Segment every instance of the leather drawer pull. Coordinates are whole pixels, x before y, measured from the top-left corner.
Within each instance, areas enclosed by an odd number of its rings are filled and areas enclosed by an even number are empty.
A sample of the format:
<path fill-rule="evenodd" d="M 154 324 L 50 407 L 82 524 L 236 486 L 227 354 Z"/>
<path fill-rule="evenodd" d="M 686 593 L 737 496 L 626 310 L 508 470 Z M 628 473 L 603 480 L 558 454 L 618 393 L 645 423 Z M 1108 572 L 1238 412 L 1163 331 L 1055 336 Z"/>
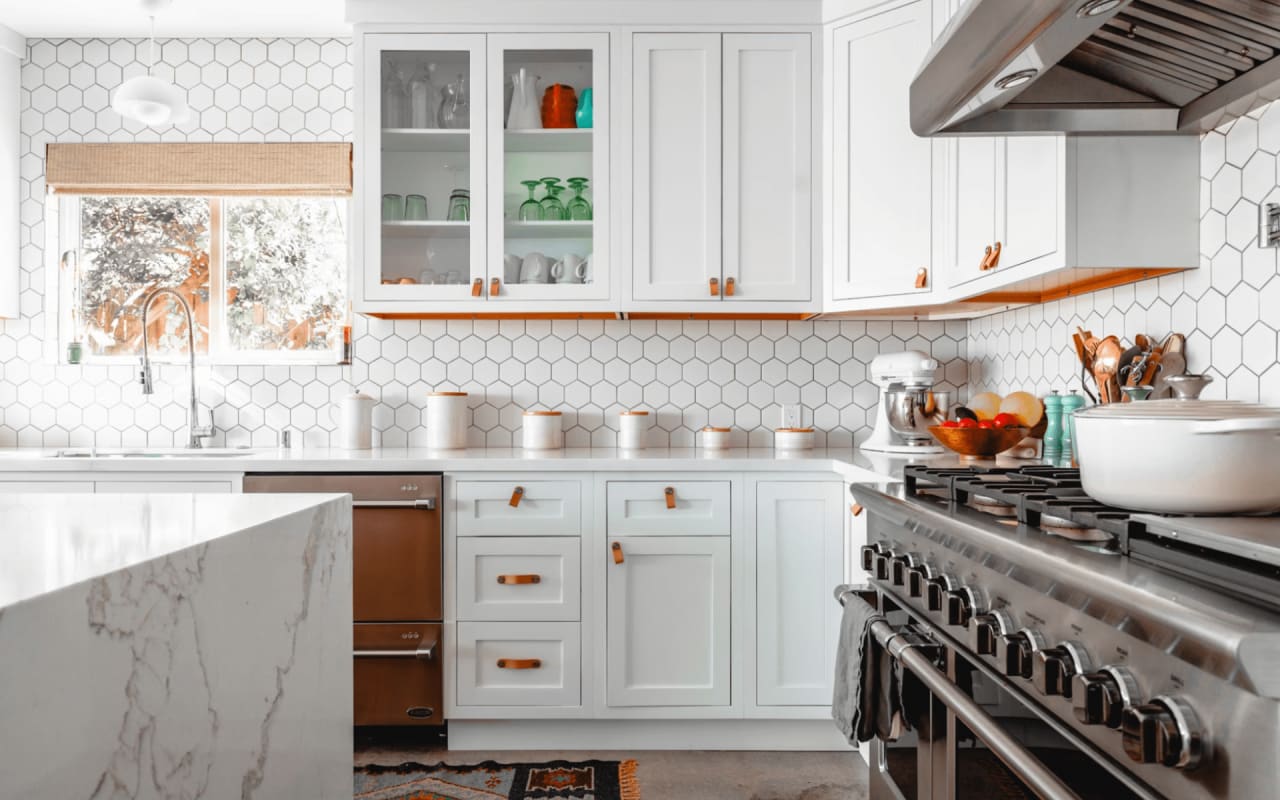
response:
<path fill-rule="evenodd" d="M 850 510 L 853 516 L 857 517 L 863 512 L 864 508 L 859 504 L 855 503 L 850 505 Z"/>
<path fill-rule="evenodd" d="M 664 491 L 666 505 L 667 509 L 676 509 L 676 502 L 675 491 L 673 487 L 666 487 Z"/>
<path fill-rule="evenodd" d="M 496 660 L 497 667 L 503 669 L 539 669 L 542 665 L 541 659 L 534 658 L 530 659 L 504 659 Z"/>
<path fill-rule="evenodd" d="M 541 576 L 537 574 L 506 574 L 497 576 L 497 583 L 505 585 L 534 584 L 539 584 L 541 581 Z"/>
<path fill-rule="evenodd" d="M 518 507 L 524 495 L 524 488 L 518 485 L 513 491 L 509 504 L 512 507 Z"/>
<path fill-rule="evenodd" d="M 926 288 L 928 283 L 928 272 L 927 268 L 921 268 L 916 275 L 914 287 L 918 289 Z"/>
<path fill-rule="evenodd" d="M 494 278 L 490 281 L 489 294 L 492 298 L 500 295 L 500 279 Z"/>
<path fill-rule="evenodd" d="M 991 245 L 987 245 L 983 256 L 980 261 L 979 267 L 980 271 L 986 271 L 990 269 L 990 264 L 992 257 L 993 249 Z"/>
<path fill-rule="evenodd" d="M 473 283 L 471 291 L 471 297 L 482 297 L 482 279 L 476 278 Z"/>
<path fill-rule="evenodd" d="M 710 278 L 709 284 L 710 292 L 710 296 L 716 297 L 720 296 L 719 280 L 716 278 Z"/>
<path fill-rule="evenodd" d="M 624 556 L 621 546 L 619 542 L 613 542 L 611 546 L 612 557 L 615 564 L 621 564 L 625 561 Z"/>
<path fill-rule="evenodd" d="M 728 277 L 725 282 L 725 296 L 729 297 L 734 296 L 736 283 L 734 277 Z"/>

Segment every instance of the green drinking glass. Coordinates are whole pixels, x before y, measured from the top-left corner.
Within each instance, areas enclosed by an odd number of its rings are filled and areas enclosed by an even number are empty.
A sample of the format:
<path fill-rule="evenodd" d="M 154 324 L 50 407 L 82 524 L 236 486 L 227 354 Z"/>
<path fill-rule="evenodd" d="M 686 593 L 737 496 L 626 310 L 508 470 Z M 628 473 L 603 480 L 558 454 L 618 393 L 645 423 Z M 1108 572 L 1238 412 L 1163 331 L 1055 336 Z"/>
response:
<path fill-rule="evenodd" d="M 575 196 L 567 203 L 566 210 L 568 219 L 573 220 L 588 221 L 592 219 L 592 207 L 583 195 L 589 179 L 578 177 L 568 179 L 568 184 L 574 190 Z"/>
<path fill-rule="evenodd" d="M 567 218 L 565 207 L 558 197 L 563 188 L 559 183 L 559 178 L 547 177 L 541 180 L 545 186 L 546 194 L 542 200 L 543 216 L 544 220 L 563 220 Z"/>
<path fill-rule="evenodd" d="M 520 183 L 527 187 L 529 192 L 529 198 L 522 203 L 518 210 L 518 217 L 520 221 L 542 221 L 544 218 L 542 205 L 533 197 L 537 188 L 542 182 L 538 180 L 525 180 Z"/>

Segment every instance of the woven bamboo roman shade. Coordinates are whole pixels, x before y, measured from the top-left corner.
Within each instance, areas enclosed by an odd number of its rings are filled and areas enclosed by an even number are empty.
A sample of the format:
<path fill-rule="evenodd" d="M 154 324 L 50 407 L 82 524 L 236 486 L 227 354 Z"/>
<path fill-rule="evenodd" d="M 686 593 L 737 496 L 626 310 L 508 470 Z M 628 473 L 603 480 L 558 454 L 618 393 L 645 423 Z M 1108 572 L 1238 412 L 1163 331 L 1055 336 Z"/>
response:
<path fill-rule="evenodd" d="M 52 143 L 46 146 L 46 185 L 51 192 L 59 194 L 227 196 L 268 196 L 349 195 L 352 190 L 352 144 L 345 142 L 317 143 Z"/>

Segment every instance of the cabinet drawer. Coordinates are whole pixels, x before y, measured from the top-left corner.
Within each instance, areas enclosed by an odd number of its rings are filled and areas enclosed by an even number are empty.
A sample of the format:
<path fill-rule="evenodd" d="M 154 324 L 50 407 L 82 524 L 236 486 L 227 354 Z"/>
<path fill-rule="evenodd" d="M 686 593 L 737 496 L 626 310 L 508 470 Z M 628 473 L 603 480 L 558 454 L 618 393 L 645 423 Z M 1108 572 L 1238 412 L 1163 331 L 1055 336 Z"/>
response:
<path fill-rule="evenodd" d="M 580 613 L 580 539 L 576 537 L 477 537 L 459 540 L 457 545 L 458 593 L 458 618 L 462 620 L 552 621 L 577 621 Z"/>
<path fill-rule="evenodd" d="M 507 481 L 457 481 L 455 493 L 455 508 L 458 535 L 581 535 L 581 484 L 577 481 L 511 480 Z"/>
<path fill-rule="evenodd" d="M 458 704 L 464 706 L 576 706 L 581 704 L 580 647 L 580 628 L 577 622 L 472 622 L 458 624 L 458 652 L 457 687 Z"/>
<path fill-rule="evenodd" d="M 731 485 L 728 481 L 636 482 L 608 483 L 607 507 L 609 535 L 730 535 L 731 515 L 730 507 Z M 669 502 L 668 489 L 673 501 Z"/>

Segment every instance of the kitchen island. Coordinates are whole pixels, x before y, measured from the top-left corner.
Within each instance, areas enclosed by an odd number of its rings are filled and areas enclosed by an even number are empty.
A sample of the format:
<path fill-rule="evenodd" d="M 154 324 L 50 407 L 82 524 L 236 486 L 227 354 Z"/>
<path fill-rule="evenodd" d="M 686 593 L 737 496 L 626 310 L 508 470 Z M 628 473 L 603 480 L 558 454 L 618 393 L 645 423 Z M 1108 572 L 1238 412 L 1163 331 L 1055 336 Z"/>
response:
<path fill-rule="evenodd" d="M 253 495 L 27 494 L 0 496 L 0 665 L 0 782 L 5 797 L 350 797 L 352 738 L 351 595 L 351 499 L 343 495 Z"/>

